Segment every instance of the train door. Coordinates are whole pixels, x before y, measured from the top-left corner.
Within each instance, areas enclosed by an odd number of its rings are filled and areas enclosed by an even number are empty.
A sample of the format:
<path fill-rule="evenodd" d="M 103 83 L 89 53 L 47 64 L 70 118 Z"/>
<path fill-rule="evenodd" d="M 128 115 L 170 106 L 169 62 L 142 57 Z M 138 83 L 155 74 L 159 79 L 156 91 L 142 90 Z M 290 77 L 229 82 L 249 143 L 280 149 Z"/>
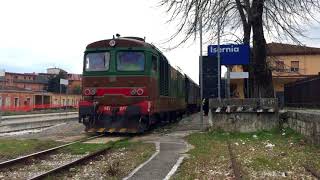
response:
<path fill-rule="evenodd" d="M 156 82 L 157 84 L 151 86 L 150 89 L 151 90 L 150 95 L 151 95 L 150 97 L 154 99 L 154 98 L 158 98 L 159 94 L 158 87 L 159 87 L 159 80 L 158 76 L 159 78 L 158 71 L 159 73 L 158 56 L 153 54 L 151 56 L 151 63 L 149 67 L 150 67 L 150 71 L 151 77 L 153 80 L 152 82 Z M 157 91 L 158 93 L 156 93 Z"/>

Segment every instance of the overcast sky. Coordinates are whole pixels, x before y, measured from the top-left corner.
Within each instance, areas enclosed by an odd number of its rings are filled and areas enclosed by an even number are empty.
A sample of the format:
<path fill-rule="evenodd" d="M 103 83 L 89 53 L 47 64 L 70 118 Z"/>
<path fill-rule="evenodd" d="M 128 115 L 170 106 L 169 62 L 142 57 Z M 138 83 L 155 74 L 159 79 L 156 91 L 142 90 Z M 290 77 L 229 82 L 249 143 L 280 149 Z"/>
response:
<path fill-rule="evenodd" d="M 47 67 L 58 67 L 66 70 L 70 73 L 81 73 L 83 53 L 87 44 L 98 40 L 111 38 L 113 34 L 119 33 L 123 36 L 135 36 L 146 37 L 146 41 L 157 45 L 168 46 L 171 44 L 160 44 L 165 40 L 175 31 L 175 24 L 165 24 L 169 17 L 165 12 L 165 8 L 157 7 L 159 0 L 79 0 L 9 0 L 0 2 L 0 69 L 4 69 L 9 72 L 45 72 Z M 193 79 L 198 83 L 198 71 L 199 41 L 193 43 L 189 43 L 183 47 L 168 52 L 164 52 L 171 64 L 178 66 Z M 320 46 L 319 40 L 309 40 L 305 43 L 310 46 Z M 312 35 L 318 36 L 319 28 L 312 30 Z"/>

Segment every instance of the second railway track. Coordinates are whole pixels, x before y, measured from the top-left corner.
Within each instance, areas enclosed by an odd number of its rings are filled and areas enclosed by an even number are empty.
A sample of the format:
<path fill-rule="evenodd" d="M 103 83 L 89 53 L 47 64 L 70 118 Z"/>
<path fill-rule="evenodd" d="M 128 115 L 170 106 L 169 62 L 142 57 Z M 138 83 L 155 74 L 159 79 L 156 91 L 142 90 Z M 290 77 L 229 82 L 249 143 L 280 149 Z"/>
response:
<path fill-rule="evenodd" d="M 59 146 L 42 151 L 34 153 L 24 156 L 2 162 L 0 164 L 0 171 L 1 179 L 43 179 L 46 177 L 54 175 L 54 174 L 90 159 L 107 152 L 111 149 L 112 146 L 107 146 L 97 151 L 81 156 L 76 156 L 64 157 L 64 154 L 60 155 L 57 152 L 57 155 L 53 154 L 57 151 L 61 149 L 74 144 L 91 140 L 102 136 L 104 135 L 99 135 L 76 141 Z M 19 171 L 26 171 L 20 176 L 16 174 L 22 173 Z M 31 170 L 27 169 L 34 165 L 35 167 Z M 10 178 L 10 174 L 14 176 Z M 61 162 L 61 159 L 64 159 L 64 161 Z"/>

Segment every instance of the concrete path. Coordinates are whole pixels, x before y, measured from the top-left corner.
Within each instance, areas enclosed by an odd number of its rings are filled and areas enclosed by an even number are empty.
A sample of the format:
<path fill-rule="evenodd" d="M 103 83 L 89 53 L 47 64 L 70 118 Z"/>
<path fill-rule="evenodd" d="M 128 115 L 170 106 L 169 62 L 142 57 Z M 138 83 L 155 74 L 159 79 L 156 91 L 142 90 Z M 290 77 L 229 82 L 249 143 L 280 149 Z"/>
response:
<path fill-rule="evenodd" d="M 190 145 L 189 145 L 184 141 L 184 137 L 193 132 L 198 131 L 200 127 L 199 120 L 199 116 L 200 115 L 196 114 L 183 119 L 179 122 L 174 128 L 170 130 L 170 133 L 164 134 L 154 134 L 150 136 L 142 137 L 136 139 L 139 140 L 156 143 L 157 147 L 157 151 L 149 160 L 142 164 L 129 174 L 124 180 L 158 180 L 169 179 L 175 172 L 186 156 L 186 152 L 190 149 Z M 205 118 L 206 123 L 205 128 L 208 124 L 208 118 Z"/>

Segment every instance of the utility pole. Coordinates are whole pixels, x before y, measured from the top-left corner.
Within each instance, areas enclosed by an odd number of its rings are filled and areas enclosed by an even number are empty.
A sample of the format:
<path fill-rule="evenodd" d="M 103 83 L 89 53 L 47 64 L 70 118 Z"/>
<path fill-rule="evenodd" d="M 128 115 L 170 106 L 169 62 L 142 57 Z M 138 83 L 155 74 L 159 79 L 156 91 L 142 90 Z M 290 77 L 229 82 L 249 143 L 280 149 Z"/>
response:
<path fill-rule="evenodd" d="M 2 83 L 1 90 L 2 90 L 6 89 L 4 88 L 5 84 L 5 70 L 0 70 L 0 78 L 2 79 Z M 2 110 L 4 105 L 4 100 L 2 96 L 1 97 L 1 101 L 0 104 L 1 102 L 0 107 L 0 124 L 2 120 L 2 114 L 3 114 Z"/>
<path fill-rule="evenodd" d="M 218 99 L 220 102 L 221 98 L 221 63 L 220 48 L 220 27 L 221 29 L 220 24 L 220 5 L 219 3 L 218 15 L 218 17 L 219 15 L 217 24 L 218 26 L 218 33 L 217 31 L 218 38 L 217 53 L 218 69 Z"/>
<path fill-rule="evenodd" d="M 230 98 L 230 74 L 231 68 L 229 64 L 227 67 L 227 79 L 226 86 L 227 84 L 226 89 L 226 98 Z"/>
<path fill-rule="evenodd" d="M 203 120 L 203 56 L 202 51 L 203 53 L 202 48 L 202 17 L 201 12 L 197 12 L 199 13 L 200 21 L 199 19 L 200 37 L 200 63 L 199 67 L 200 66 L 199 70 L 200 78 L 200 97 L 201 101 L 200 116 L 201 126 L 201 130 L 205 129 L 202 127 L 204 127 Z"/>

